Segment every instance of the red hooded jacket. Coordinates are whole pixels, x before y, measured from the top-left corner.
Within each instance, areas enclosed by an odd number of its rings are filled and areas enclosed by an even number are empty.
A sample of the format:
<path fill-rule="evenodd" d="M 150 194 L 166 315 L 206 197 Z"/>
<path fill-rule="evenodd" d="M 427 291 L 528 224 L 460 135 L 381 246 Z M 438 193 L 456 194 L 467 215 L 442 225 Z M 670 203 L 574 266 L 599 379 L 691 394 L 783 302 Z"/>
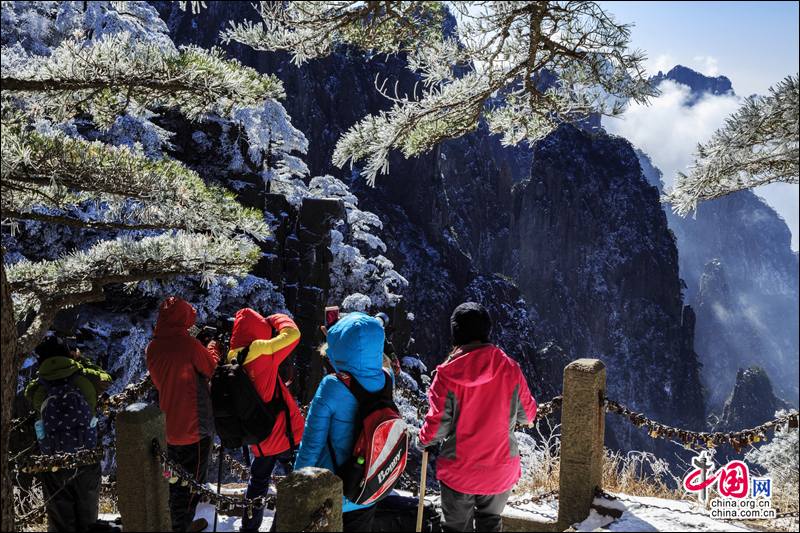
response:
<path fill-rule="evenodd" d="M 275 386 L 278 382 L 284 399 L 289 409 L 292 430 L 295 446 L 299 445 L 302 438 L 305 422 L 294 399 L 282 381 L 278 379 L 278 368 L 280 364 L 299 343 L 300 332 L 293 320 L 284 314 L 275 314 L 265 318 L 252 309 L 246 308 L 237 312 L 233 328 L 228 359 L 228 363 L 241 352 L 244 347 L 250 346 L 244 362 L 239 361 L 262 398 L 266 402 L 271 400 L 275 392 Z M 257 446 L 251 446 L 252 453 L 257 456 L 267 456 L 276 455 L 289 449 L 290 444 L 286 434 L 286 415 L 284 411 L 279 413 L 272 433 Z M 272 339 L 273 327 L 279 334 Z"/>
<path fill-rule="evenodd" d="M 520 458 L 514 431 L 515 423 L 527 424 L 535 420 L 537 406 L 519 366 L 500 349 L 490 344 L 460 346 L 449 361 L 437 367 L 437 373 L 428 391 L 430 408 L 419 434 L 420 441 L 425 444 L 443 441 L 437 465 L 437 478 L 453 490 L 463 493 L 482 495 L 499 494 L 511 489 L 521 475 Z"/>
<path fill-rule="evenodd" d="M 189 335 L 187 330 L 194 325 L 197 313 L 193 306 L 180 298 L 170 297 L 161 305 L 152 340 L 146 350 L 146 363 L 159 394 L 159 406 L 166 414 L 167 443 L 173 445 L 186 445 L 196 443 L 203 437 L 214 435 L 214 423 L 210 398 L 208 381 L 212 375 L 220 355 L 216 343 L 210 343 L 207 349 L 199 340 Z"/>

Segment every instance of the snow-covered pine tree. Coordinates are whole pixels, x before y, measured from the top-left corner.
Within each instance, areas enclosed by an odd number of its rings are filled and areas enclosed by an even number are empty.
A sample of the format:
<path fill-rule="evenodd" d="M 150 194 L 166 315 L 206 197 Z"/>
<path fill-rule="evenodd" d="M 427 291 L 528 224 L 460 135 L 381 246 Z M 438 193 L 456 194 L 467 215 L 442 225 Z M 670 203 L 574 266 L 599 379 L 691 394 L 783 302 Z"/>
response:
<path fill-rule="evenodd" d="M 800 88 L 797 75 L 787 77 L 769 90 L 770 96 L 749 97 L 743 106 L 726 120 L 725 126 L 715 132 L 706 144 L 697 144 L 688 176 L 677 170 L 674 188 L 666 189 L 661 201 L 673 203 L 673 211 L 683 216 L 696 209 L 699 203 L 739 191 L 773 183 L 799 184 L 798 162 L 800 158 Z"/>
<path fill-rule="evenodd" d="M 409 69 L 416 73 L 422 83 L 411 95 L 401 95 L 376 81 L 376 85 L 393 104 L 389 111 L 365 117 L 339 138 L 332 162 L 341 168 L 348 161 L 366 160 L 364 174 L 371 185 L 379 172 L 388 173 L 388 152 L 398 148 L 407 157 L 424 153 L 443 140 L 456 138 L 477 128 L 480 119 L 485 119 L 491 132 L 503 134 L 502 142 L 507 145 L 538 141 L 564 122 L 581 122 L 591 115 L 617 116 L 629 100 L 644 103 L 657 92 L 643 71 L 644 53 L 629 49 L 630 24 L 619 24 L 595 2 L 416 2 L 296 1 L 292 2 L 261 2 L 257 9 L 264 23 L 235 23 L 220 34 L 224 41 L 237 41 L 259 50 L 288 50 L 297 64 L 329 54 L 342 44 L 372 53 L 406 53 Z M 443 30 L 447 13 L 446 6 L 460 15 L 456 36 Z M 554 84 L 539 83 L 555 71 L 561 81 Z"/>
<path fill-rule="evenodd" d="M 244 275 L 262 254 L 252 239 L 264 240 L 270 232 L 261 212 L 239 206 L 233 195 L 219 186 L 207 186 L 197 174 L 159 152 L 168 134 L 147 120 L 154 109 L 178 109 L 192 120 L 215 114 L 236 121 L 249 134 L 248 126 L 279 112 L 273 100 L 284 95 L 280 81 L 223 58 L 221 51 L 174 47 L 154 9 L 145 2 L 4 2 L 2 13 L 2 213 L 4 229 L 13 233 L 21 224 L 64 225 L 101 236 L 85 248 L 70 250 L 55 259 L 33 262 L 15 257 L 12 264 L 3 252 L 2 285 L 2 457 L 7 455 L 11 410 L 20 362 L 42 338 L 60 308 L 104 298 L 104 285 L 123 282 L 133 289 L 140 281 L 195 274 L 208 284 L 220 275 Z M 2 460 L 2 530 L 14 529 L 12 492 L 7 460 Z M 302 165 L 281 156 L 280 171 L 290 173 Z M 35 317 L 18 338 L 17 320 L 34 313 Z M 91 140 L 77 130 L 88 123 L 96 133 Z M 291 148 L 281 144 L 273 142 L 277 154 L 287 155 Z M 250 146 L 258 151 L 257 139 Z"/>
<path fill-rule="evenodd" d="M 331 285 L 327 304 L 339 306 L 346 312 L 384 310 L 395 305 L 400 297 L 395 291 L 408 285 L 408 281 L 394 269 L 394 264 L 380 253 L 386 251 L 386 246 L 380 238 L 372 233 L 374 229 L 381 229 L 383 225 L 379 217 L 373 213 L 359 209 L 357 197 L 351 193 L 347 185 L 339 179 L 327 175 L 312 178 L 308 186 L 300 179 L 281 180 L 273 182 L 273 191 L 282 193 L 292 205 L 298 208 L 303 197 L 322 198 L 340 198 L 344 203 L 347 219 L 338 221 L 336 229 L 332 230 L 331 252 L 334 258 L 330 266 Z"/>

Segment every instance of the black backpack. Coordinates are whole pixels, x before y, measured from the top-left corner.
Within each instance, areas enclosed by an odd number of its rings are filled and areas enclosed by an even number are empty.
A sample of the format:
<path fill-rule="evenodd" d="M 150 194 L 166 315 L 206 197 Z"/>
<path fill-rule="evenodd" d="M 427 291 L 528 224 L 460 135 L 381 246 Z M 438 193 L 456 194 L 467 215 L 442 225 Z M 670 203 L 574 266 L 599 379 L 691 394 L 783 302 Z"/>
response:
<path fill-rule="evenodd" d="M 50 456 L 59 453 L 74 453 L 80 450 L 86 450 L 95 448 L 97 441 L 97 430 L 93 423 L 93 413 L 83 392 L 73 383 L 80 372 L 75 372 L 67 378 L 53 381 L 49 381 L 39 376 L 38 382 L 47 389 L 40 408 L 44 433 L 44 438 L 38 441 L 42 455 Z"/>
<path fill-rule="evenodd" d="M 218 364 L 212 377 L 210 394 L 216 430 L 223 447 L 229 449 L 236 449 L 246 445 L 257 446 L 272 433 L 278 414 L 282 411 L 286 413 L 286 435 L 294 451 L 295 445 L 291 427 L 291 419 L 288 406 L 281 393 L 280 376 L 276 378 L 274 395 L 269 402 L 264 402 L 241 364 L 233 360 L 232 364 Z M 243 362 L 247 355 L 250 347 L 246 347 L 238 356 Z"/>

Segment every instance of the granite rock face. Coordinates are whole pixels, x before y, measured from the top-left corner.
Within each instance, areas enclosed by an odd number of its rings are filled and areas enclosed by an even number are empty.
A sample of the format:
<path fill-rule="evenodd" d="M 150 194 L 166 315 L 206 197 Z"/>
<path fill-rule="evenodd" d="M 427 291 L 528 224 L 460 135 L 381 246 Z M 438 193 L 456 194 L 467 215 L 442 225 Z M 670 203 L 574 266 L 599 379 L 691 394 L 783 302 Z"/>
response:
<path fill-rule="evenodd" d="M 689 86 L 692 90 L 687 101 L 687 105 L 693 105 L 705 94 L 721 96 L 722 95 L 735 96 L 730 79 L 724 76 L 713 77 L 709 77 L 681 65 L 673 67 L 665 76 L 660 70 L 655 80 L 668 79 L 681 84 Z"/>
<path fill-rule="evenodd" d="M 691 345 L 691 322 L 686 322 L 678 269 L 678 254 L 655 188 L 647 184 L 629 142 L 603 134 L 591 134 L 574 127 L 564 127 L 533 147 L 506 148 L 480 124 L 476 133 L 432 147 L 429 153 L 407 160 L 394 153 L 390 158 L 390 176 L 380 176 L 374 189 L 353 171 L 331 167 L 330 158 L 337 138 L 365 114 L 389 108 L 389 102 L 374 90 L 375 76 L 409 95 L 419 79 L 405 68 L 402 58 L 372 57 L 368 62 L 360 52 L 346 50 L 297 68 L 286 54 L 257 52 L 237 45 L 223 45 L 230 55 L 262 72 L 273 73 L 283 81 L 288 96 L 282 103 L 310 143 L 306 160 L 312 176 L 330 174 L 344 181 L 359 199 L 359 208 L 378 214 L 384 225 L 380 236 L 388 248 L 385 254 L 409 282 L 390 335 L 401 355 L 415 355 L 431 369 L 445 358 L 450 348 L 449 316 L 456 305 L 469 299 L 483 302 L 493 318 L 495 342 L 520 363 L 538 400 L 546 401 L 560 392 L 563 369 L 568 362 L 585 357 L 601 359 L 608 368 L 608 395 L 666 425 L 705 418 L 704 404 L 674 401 L 684 390 L 696 387 L 697 364 Z M 255 16 L 249 5 L 210 3 L 198 16 L 182 12 L 172 3 L 154 2 L 177 44 L 216 45 L 218 32 L 229 20 Z M 606 432 L 608 445 L 664 452 L 643 431 L 614 422 Z M 273 276 L 289 276 L 289 270 L 276 267 L 288 245 L 266 269 Z"/>
<path fill-rule="evenodd" d="M 785 372 L 784 368 L 796 368 L 800 362 L 800 267 L 797 253 L 791 250 L 791 233 L 785 221 L 753 191 L 745 190 L 704 203 L 691 215 L 684 218 L 676 215 L 666 205 L 669 226 L 676 236 L 680 259 L 681 278 L 686 282 L 685 300 L 697 309 L 696 350 L 703 365 L 703 383 L 709 391 L 709 407 L 719 412 L 730 390 L 730 384 L 739 365 L 758 364 L 768 373 L 778 394 L 797 406 L 800 401 L 800 385 L 797 372 Z M 679 65 L 670 71 L 665 78 L 688 85 L 695 100 L 704 95 L 733 94 L 729 79 L 722 77 L 710 78 Z M 646 155 L 639 152 L 640 162 L 650 184 L 663 189 L 662 175 Z"/>
<path fill-rule="evenodd" d="M 791 408 L 788 403 L 774 394 L 771 380 L 763 368 L 756 365 L 750 365 L 747 369 L 739 368 L 736 374 L 733 390 L 725 402 L 720 420 L 717 427 L 717 431 L 737 431 L 756 427 L 774 419 L 776 410 Z"/>

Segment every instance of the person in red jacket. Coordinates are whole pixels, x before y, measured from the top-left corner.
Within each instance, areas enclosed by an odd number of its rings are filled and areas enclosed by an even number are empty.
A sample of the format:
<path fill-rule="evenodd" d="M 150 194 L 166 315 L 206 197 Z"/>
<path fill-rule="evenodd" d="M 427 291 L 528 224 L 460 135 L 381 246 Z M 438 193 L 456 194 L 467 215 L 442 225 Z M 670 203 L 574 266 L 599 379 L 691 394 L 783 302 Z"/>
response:
<path fill-rule="evenodd" d="M 245 497 L 251 499 L 266 495 L 268 491 L 270 478 L 276 463 L 280 463 L 287 474 L 291 471 L 294 461 L 294 453 L 302 438 L 305 422 L 294 399 L 277 373 L 279 365 L 299 343 L 300 333 L 294 321 L 285 314 L 274 314 L 265 318 L 252 309 L 246 308 L 237 312 L 233 327 L 228 358 L 229 364 L 235 357 L 245 371 L 263 400 L 268 403 L 273 397 L 277 385 L 288 408 L 290 422 L 287 427 L 286 410 L 278 413 L 273 431 L 264 441 L 251 447 L 254 458 L 251 464 L 251 475 Z M 251 518 L 246 512 L 242 519 L 242 531 L 258 531 L 263 518 L 263 509 L 253 509 Z M 271 531 L 275 530 L 274 519 Z"/>
<path fill-rule="evenodd" d="M 443 364 L 439 366 L 428 392 L 430 408 L 416 443 L 421 450 L 442 442 L 437 464 L 445 531 L 501 531 L 502 523 L 500 515 L 507 501 L 510 491 L 521 475 L 520 456 L 513 430 L 516 423 L 527 424 L 535 420 L 537 406 L 519 366 L 501 350 L 489 343 L 491 320 L 485 308 L 473 301 L 458 306 L 451 316 L 451 328 L 454 350 Z"/>
<path fill-rule="evenodd" d="M 146 350 L 146 364 L 159 395 L 159 407 L 166 413 L 166 429 L 169 458 L 180 464 L 200 483 L 206 483 L 214 435 L 214 424 L 208 383 L 220 356 L 217 342 L 210 342 L 207 348 L 197 339 L 189 335 L 188 331 L 195 323 L 197 312 L 187 301 L 171 296 L 160 307 L 153 338 Z M 186 531 L 193 522 L 199 496 L 191 492 L 190 487 L 175 483 L 170 485 L 170 510 L 173 532 Z"/>

